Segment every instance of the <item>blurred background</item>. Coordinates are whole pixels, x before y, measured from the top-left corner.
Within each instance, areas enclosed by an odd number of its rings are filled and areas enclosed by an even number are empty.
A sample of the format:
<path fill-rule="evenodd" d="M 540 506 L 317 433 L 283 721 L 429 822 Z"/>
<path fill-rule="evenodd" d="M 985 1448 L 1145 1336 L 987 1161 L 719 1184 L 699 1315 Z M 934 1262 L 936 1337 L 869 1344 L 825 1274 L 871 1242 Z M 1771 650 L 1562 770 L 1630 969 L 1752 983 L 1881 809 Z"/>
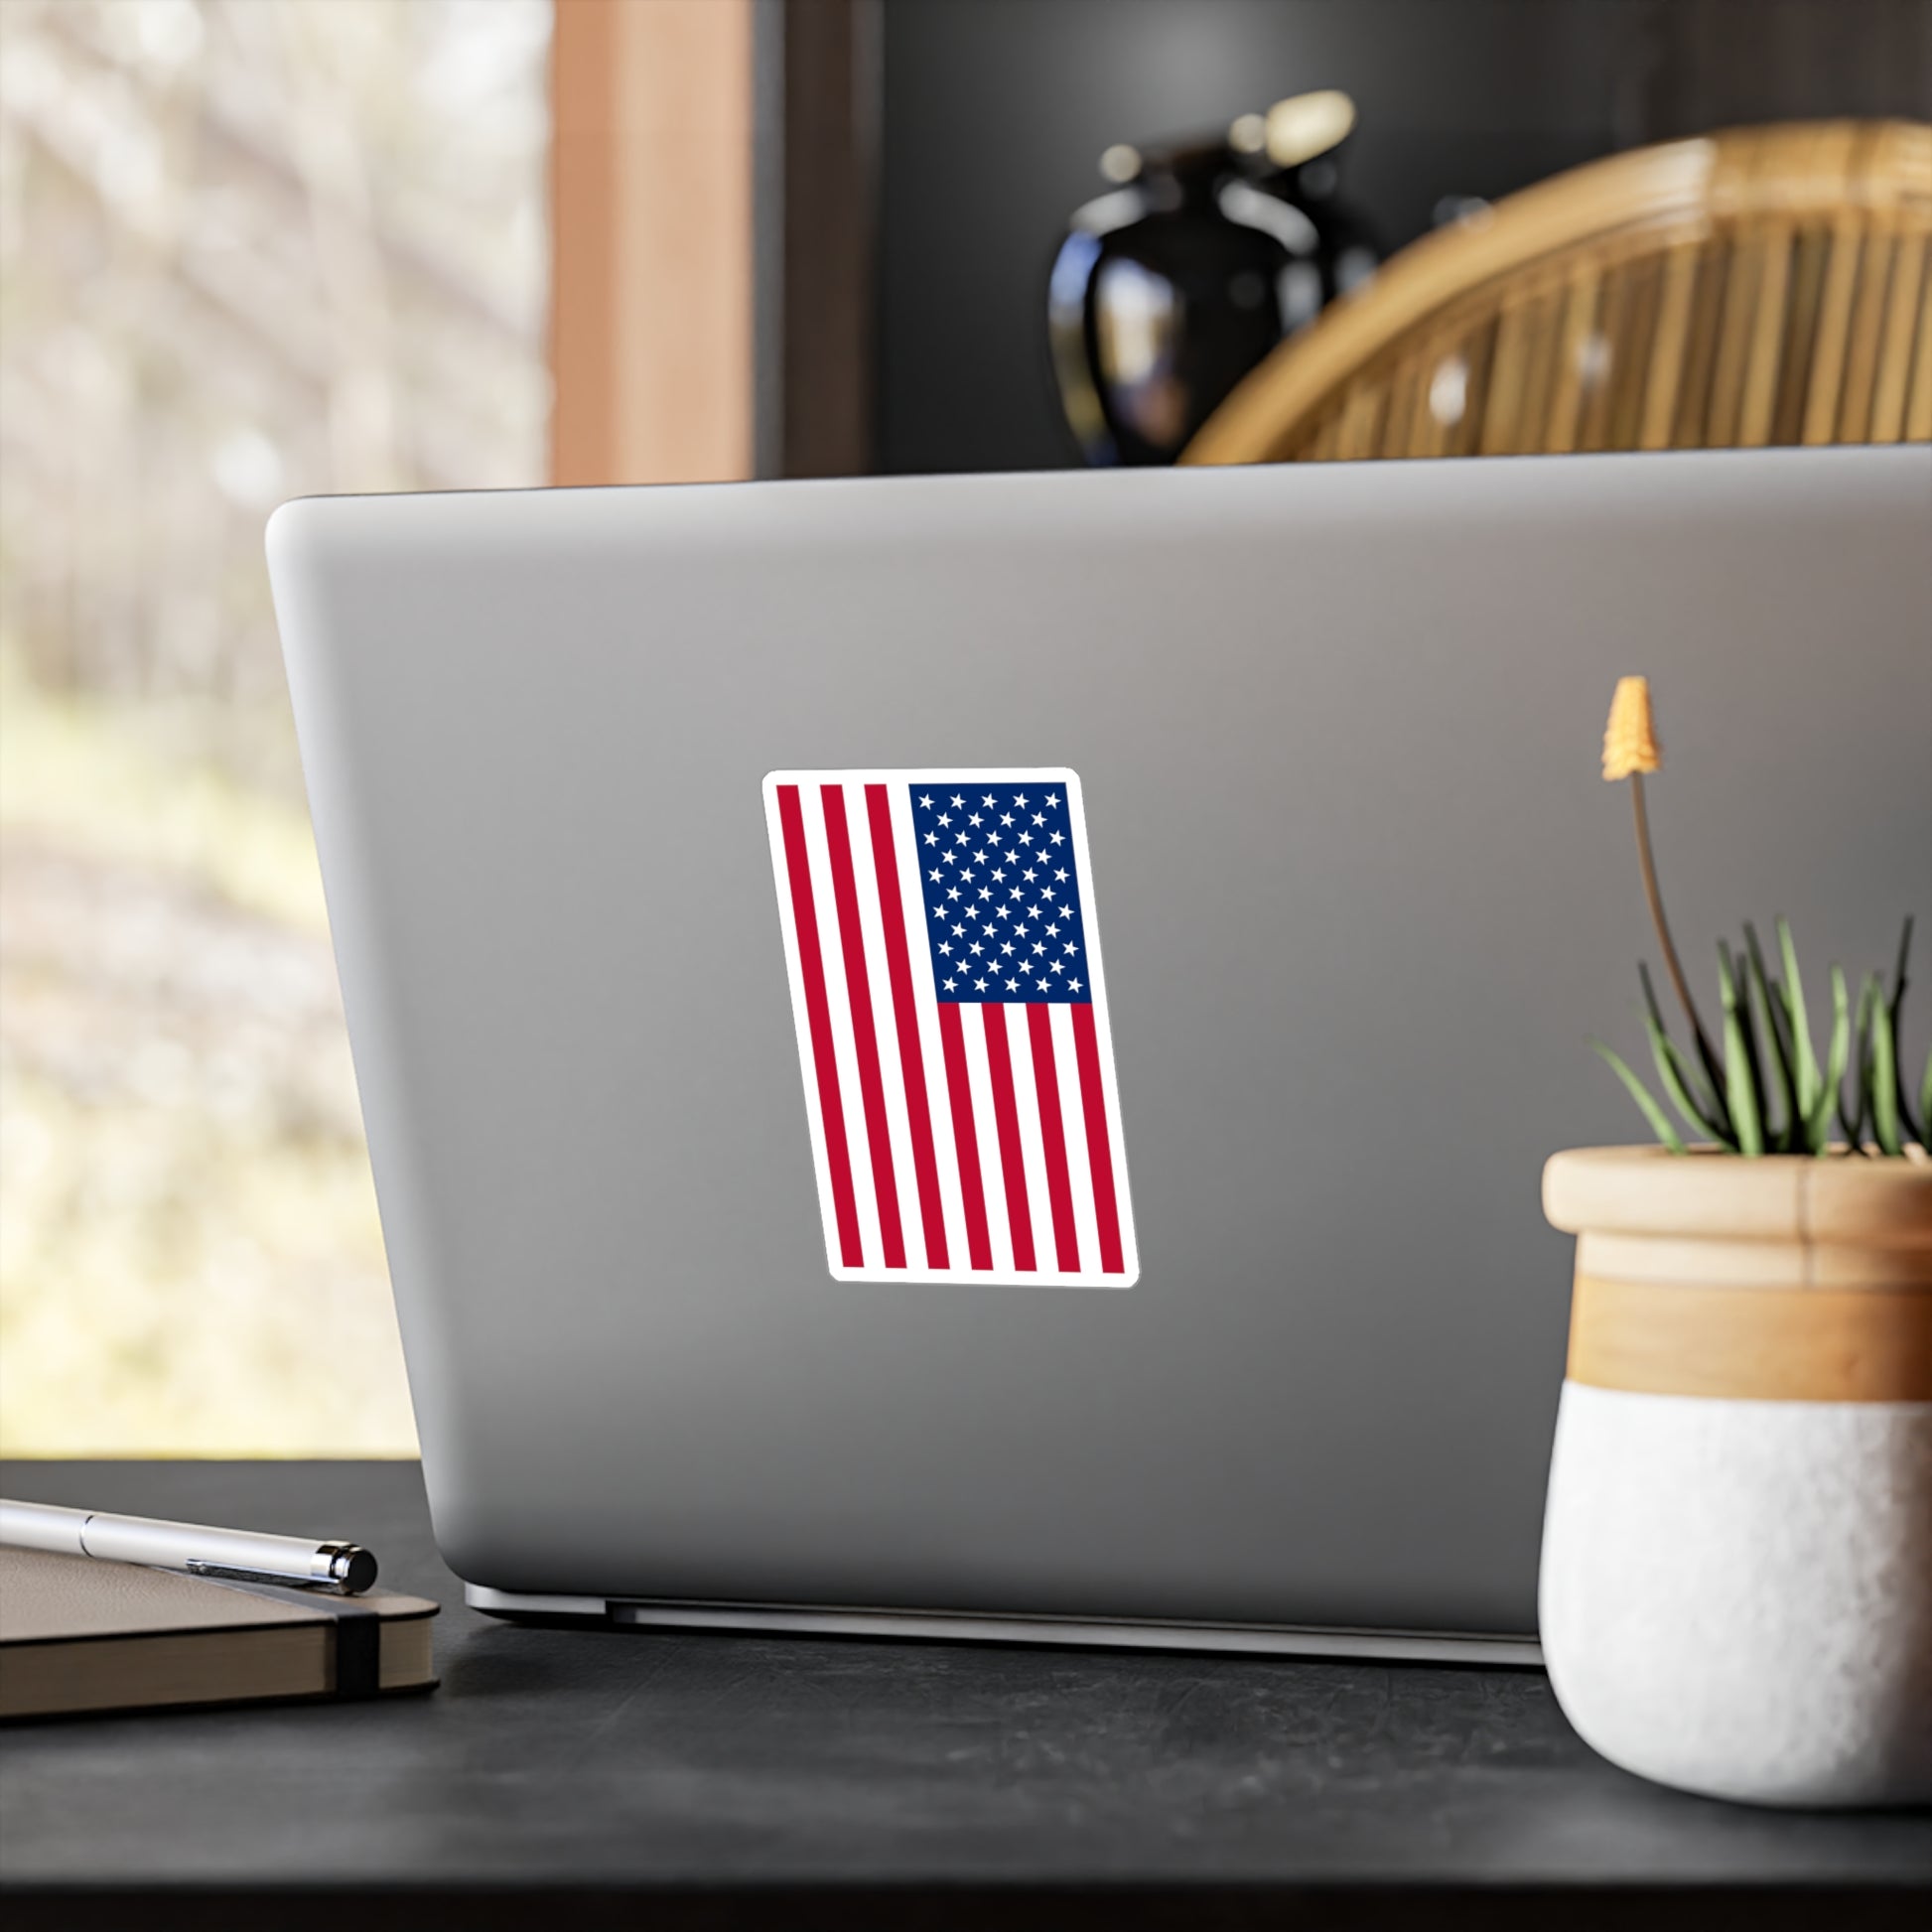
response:
<path fill-rule="evenodd" d="M 1066 360 L 1100 362 L 1152 329 L 1147 260 L 1110 316 L 1055 344 L 1048 297 L 1082 299 L 1102 237 L 1116 254 L 1194 166 L 1218 184 L 1200 246 L 1223 246 L 1225 224 L 1340 232 L 1316 295 L 1230 279 L 1233 374 L 1403 246 L 1576 163 L 1724 126 L 1834 116 L 1932 118 L 1932 5 L 1926 0 L 0 0 L 0 1450 L 11 1453 L 412 1453 L 415 1441 L 262 561 L 261 528 L 274 503 L 297 493 L 1066 466 L 1125 458 L 1119 442 L 1083 436 Z M 1269 148 L 1272 102 L 1340 89 L 1348 112 L 1296 151 Z M 1903 243 L 1876 291 L 1910 317 Z"/>
<path fill-rule="evenodd" d="M 413 1440 L 375 1209 L 262 560 L 263 519 L 293 493 L 538 484 L 547 467 L 546 0 L 7 0 L 0 8 L 0 1437 L 9 1452 L 410 1450 Z"/>

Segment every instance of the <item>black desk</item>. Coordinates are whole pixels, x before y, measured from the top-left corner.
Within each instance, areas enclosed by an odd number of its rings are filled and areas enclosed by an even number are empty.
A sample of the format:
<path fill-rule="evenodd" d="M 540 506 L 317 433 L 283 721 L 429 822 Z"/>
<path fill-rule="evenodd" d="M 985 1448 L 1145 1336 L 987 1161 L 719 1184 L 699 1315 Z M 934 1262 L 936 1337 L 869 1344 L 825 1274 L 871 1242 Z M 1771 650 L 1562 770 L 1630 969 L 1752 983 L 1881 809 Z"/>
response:
<path fill-rule="evenodd" d="M 1613 1771 L 1574 1738 L 1539 1673 L 887 1642 L 513 1628 L 470 1613 L 431 1545 L 418 1473 L 412 1464 L 10 1464 L 4 1494 L 193 1519 L 354 1536 L 379 1551 L 386 1585 L 439 1598 L 439 1693 L 380 1706 L 278 1708 L 17 1726 L 0 1733 L 0 1870 L 10 1932 L 46 1925 L 359 1932 L 368 1927 L 575 1927 L 1050 1928 L 1415 1927 L 1852 1928 L 1932 1923 L 1932 1818 L 1764 1813 L 1679 1796 Z"/>

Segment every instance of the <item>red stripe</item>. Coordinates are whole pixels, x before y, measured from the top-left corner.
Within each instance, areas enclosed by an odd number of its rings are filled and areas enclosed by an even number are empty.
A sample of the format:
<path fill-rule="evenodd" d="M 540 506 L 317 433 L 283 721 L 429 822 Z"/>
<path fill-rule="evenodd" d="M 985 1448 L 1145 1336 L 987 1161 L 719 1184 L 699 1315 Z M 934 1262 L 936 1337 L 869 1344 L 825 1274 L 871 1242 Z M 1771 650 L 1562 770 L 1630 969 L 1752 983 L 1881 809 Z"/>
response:
<path fill-rule="evenodd" d="M 1054 1057 L 1049 1006 L 1036 1002 L 1028 1008 L 1035 1086 L 1046 1165 L 1050 1205 L 1058 1267 L 1063 1272 L 1077 1272 L 1080 1264 Z"/>
<path fill-rule="evenodd" d="M 973 1107 L 959 1006 L 941 1002 L 938 1012 L 955 1144 L 967 1225 L 970 1266 L 976 1270 L 990 1270 L 993 1266 Z"/>
<path fill-rule="evenodd" d="M 1090 1168 L 1092 1175 L 1103 1273 L 1125 1273 L 1112 1162 L 1105 1096 L 1099 1059 L 1095 1018 L 1091 1004 L 1073 1004 L 1072 1015 Z"/>
<path fill-rule="evenodd" d="M 860 1075 L 861 1092 L 881 1223 L 885 1266 L 903 1269 L 905 1258 L 885 1100 L 842 786 L 828 785 L 821 788 L 836 906 Z"/>
<path fill-rule="evenodd" d="M 812 889 L 797 786 L 778 786 L 777 797 L 807 1012 L 809 1032 L 842 1263 L 854 1269 L 864 1264 Z"/>
<path fill-rule="evenodd" d="M 994 1097 L 996 1121 L 1016 1270 L 1033 1271 L 1035 1267 L 1033 1236 L 1015 1091 L 1010 1061 L 1004 1006 L 989 1002 L 982 1007 Z"/>
<path fill-rule="evenodd" d="M 903 902 L 896 859 L 888 790 L 882 783 L 865 787 L 898 1044 L 928 1267 L 947 1269 L 948 1252 L 905 927 Z"/>

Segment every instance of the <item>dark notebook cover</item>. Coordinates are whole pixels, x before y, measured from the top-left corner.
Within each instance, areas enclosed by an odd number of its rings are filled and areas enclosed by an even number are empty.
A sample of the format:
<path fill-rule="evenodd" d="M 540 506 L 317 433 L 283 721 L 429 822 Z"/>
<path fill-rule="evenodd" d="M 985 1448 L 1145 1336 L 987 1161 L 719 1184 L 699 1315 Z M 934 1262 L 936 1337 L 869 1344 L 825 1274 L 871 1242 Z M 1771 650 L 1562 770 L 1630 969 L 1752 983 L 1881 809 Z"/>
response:
<path fill-rule="evenodd" d="M 270 1700 L 366 1697 L 433 1687 L 429 1626 L 438 1606 L 425 1599 L 385 1592 L 352 1597 L 251 1585 L 224 1585 L 173 1572 L 12 1547 L 0 1547 L 0 1720 Z"/>

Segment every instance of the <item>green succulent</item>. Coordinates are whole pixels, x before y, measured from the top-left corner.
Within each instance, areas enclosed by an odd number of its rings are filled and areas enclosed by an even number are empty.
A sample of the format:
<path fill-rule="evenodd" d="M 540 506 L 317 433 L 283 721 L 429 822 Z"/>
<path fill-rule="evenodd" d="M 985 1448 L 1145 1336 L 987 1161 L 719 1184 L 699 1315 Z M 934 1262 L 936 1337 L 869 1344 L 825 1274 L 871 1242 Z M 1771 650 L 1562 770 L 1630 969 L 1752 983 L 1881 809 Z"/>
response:
<path fill-rule="evenodd" d="M 1723 1017 L 1721 1055 L 1686 1054 L 1671 1037 L 1646 967 L 1640 965 L 1641 1015 L 1661 1090 L 1692 1137 L 1748 1157 L 1770 1154 L 1824 1155 L 1832 1151 L 1835 1133 L 1857 1152 L 1900 1157 L 1910 1142 L 1932 1150 L 1932 1051 L 1915 1097 L 1909 1091 L 1897 1044 L 1914 919 L 1905 918 L 1888 994 L 1878 972 L 1866 973 L 1854 1004 L 1843 969 L 1831 969 L 1831 1020 L 1816 1047 L 1788 922 L 1777 919 L 1777 971 L 1768 965 L 1755 928 L 1746 921 L 1740 953 L 1719 942 L 1719 978 Z M 1675 1154 L 1687 1151 L 1687 1139 L 1638 1074 L 1612 1048 L 1594 1039 L 1591 1044 L 1623 1082 L 1659 1141 Z"/>
<path fill-rule="evenodd" d="M 1666 968 L 1692 1033 L 1695 1061 L 1671 1040 L 1646 966 L 1639 965 L 1643 1021 L 1662 1090 L 1694 1136 L 1745 1157 L 1773 1154 L 1825 1155 L 1832 1150 L 1835 1122 L 1853 1152 L 1902 1156 L 1908 1142 L 1932 1152 L 1932 1051 L 1929 1055 L 1914 1106 L 1899 1055 L 1899 1026 L 1914 919 L 1905 918 L 1888 996 L 1876 971 L 1864 976 L 1855 1008 L 1842 969 L 1831 968 L 1832 1017 L 1822 1063 L 1815 1049 L 1796 956 L 1787 920 L 1777 919 L 1777 973 L 1767 965 L 1756 931 L 1747 921 L 1740 955 L 1719 941 L 1722 1053 L 1708 1035 L 1672 938 L 1654 861 L 1644 787 L 1645 776 L 1662 770 L 1647 677 L 1619 678 L 1604 737 L 1601 768 L 1606 781 L 1630 783 L 1640 877 Z M 1658 1140 L 1676 1154 L 1687 1144 L 1668 1114 L 1625 1061 L 1600 1041 L 1591 1040 L 1637 1103 Z"/>

